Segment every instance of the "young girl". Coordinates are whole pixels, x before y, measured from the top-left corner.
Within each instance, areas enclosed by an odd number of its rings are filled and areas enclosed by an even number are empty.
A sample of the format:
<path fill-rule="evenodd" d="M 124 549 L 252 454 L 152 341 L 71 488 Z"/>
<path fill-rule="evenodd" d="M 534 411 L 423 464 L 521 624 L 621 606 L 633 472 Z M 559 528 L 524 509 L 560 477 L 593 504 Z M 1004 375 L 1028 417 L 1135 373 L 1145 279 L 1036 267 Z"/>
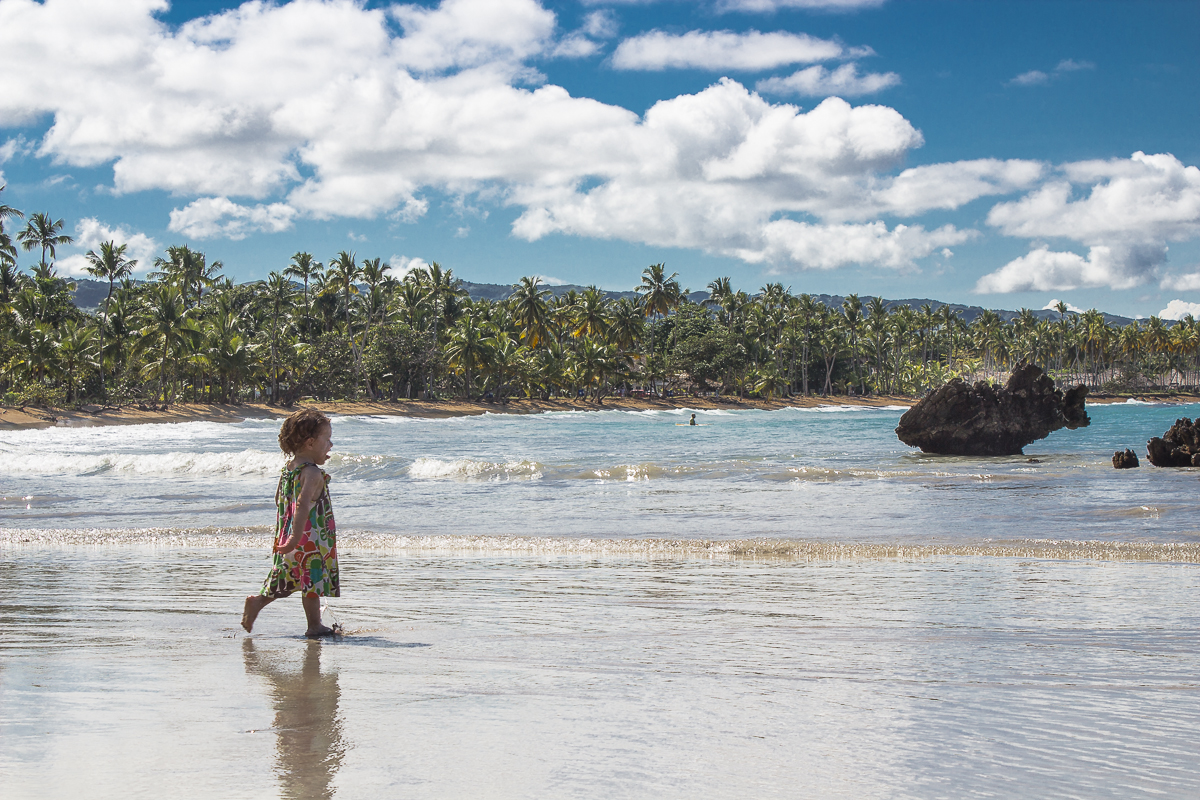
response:
<path fill-rule="evenodd" d="M 307 408 L 290 415 L 284 422 L 278 437 L 282 452 L 293 456 L 282 472 L 276 494 L 277 520 L 271 569 L 259 594 L 246 597 L 241 626 L 249 633 L 260 610 L 274 600 L 300 591 L 308 626 L 305 636 L 312 638 L 335 635 L 336 631 L 321 624 L 320 597 L 340 597 L 334 518 L 327 486 L 329 478 L 319 467 L 327 462 L 331 448 L 331 425 L 329 419 L 318 410 Z"/>

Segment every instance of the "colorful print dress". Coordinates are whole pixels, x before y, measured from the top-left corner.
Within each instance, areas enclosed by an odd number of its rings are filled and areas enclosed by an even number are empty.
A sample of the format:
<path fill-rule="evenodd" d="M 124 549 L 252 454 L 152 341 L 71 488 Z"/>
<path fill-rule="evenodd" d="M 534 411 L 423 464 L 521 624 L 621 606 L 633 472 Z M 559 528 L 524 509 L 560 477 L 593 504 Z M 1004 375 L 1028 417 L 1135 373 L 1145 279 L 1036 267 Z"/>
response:
<path fill-rule="evenodd" d="M 336 545 L 336 527 L 328 489 L 329 476 L 321 471 L 325 485 L 311 510 L 305 530 L 301 535 L 296 548 L 287 554 L 273 553 L 272 567 L 259 594 L 281 599 L 299 590 L 304 597 L 340 597 L 340 592 Z M 300 476 L 304 468 L 312 464 L 303 464 L 296 467 L 283 469 L 276 494 L 277 516 L 275 546 L 282 546 L 291 535 L 294 516 L 301 491 Z"/>

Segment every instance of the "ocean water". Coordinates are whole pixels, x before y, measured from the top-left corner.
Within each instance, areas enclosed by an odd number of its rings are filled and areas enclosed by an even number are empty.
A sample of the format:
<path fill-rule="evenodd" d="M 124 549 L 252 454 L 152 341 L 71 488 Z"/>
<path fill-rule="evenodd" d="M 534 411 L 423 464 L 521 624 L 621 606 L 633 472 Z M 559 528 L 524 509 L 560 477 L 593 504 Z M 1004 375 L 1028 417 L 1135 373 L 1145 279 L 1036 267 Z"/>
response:
<path fill-rule="evenodd" d="M 1113 450 L 1135 448 L 1200 407 L 1126 404 L 1090 407 L 1091 428 L 1057 432 L 1014 458 L 938 458 L 911 451 L 891 432 L 903 409 L 697 413 L 700 427 L 681 427 L 691 412 L 599 412 L 448 419 L 337 418 L 329 472 L 342 552 L 343 594 L 325 612 L 350 632 L 337 641 L 306 642 L 299 602 L 283 600 L 265 609 L 252 637 L 237 627 L 241 601 L 265 575 L 278 468 L 274 421 L 0 432 L 0 781 L 6 797 L 687 798 L 1200 797 L 1200 611 L 1200 538 L 1193 511 L 1200 470 L 1112 470 Z"/>
<path fill-rule="evenodd" d="M 699 411 L 697 427 L 684 426 L 690 411 L 590 412 L 482 416 L 435 420 L 394 417 L 336 418 L 329 471 L 341 528 L 407 536 L 438 536 L 727 540 L 759 537 L 952 544 L 1015 539 L 1077 539 L 1123 541 L 1196 541 L 1192 501 L 1200 471 L 1112 470 L 1112 451 L 1129 447 L 1144 454 L 1145 440 L 1161 433 L 1179 416 L 1200 414 L 1200 407 L 1123 404 L 1090 407 L 1091 427 L 1057 433 L 1026 448 L 1024 457 L 974 458 L 929 456 L 900 444 L 892 431 L 904 409 L 833 408 L 773 411 Z M 279 423 L 254 419 L 240 424 L 200 423 L 0 432 L 0 520 L 4 527 L 45 529 L 248 528 L 273 524 L 272 495 L 282 459 L 275 441 Z"/>

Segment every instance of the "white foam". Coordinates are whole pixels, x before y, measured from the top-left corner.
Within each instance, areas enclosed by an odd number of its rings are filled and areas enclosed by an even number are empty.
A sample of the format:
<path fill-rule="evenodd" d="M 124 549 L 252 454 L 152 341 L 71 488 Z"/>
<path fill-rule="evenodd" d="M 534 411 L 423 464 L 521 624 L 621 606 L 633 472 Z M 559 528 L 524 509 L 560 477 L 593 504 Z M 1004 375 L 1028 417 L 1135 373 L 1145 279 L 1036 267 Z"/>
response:
<path fill-rule="evenodd" d="M 421 479 L 455 479 L 460 480 L 483 479 L 489 480 L 522 479 L 530 480 L 542 478 L 542 464 L 528 460 L 511 460 L 503 462 L 496 462 L 466 458 L 448 460 L 426 457 L 417 458 L 407 470 L 410 477 Z"/>
<path fill-rule="evenodd" d="M 102 455 L 46 452 L 25 452 L 0 461 L 0 474 L 51 475 L 84 475 L 112 472 L 136 475 L 250 475 L 269 476 L 278 472 L 285 461 L 282 453 L 268 453 L 257 450 L 247 449 L 239 452 L 171 452 L 156 454 L 115 453 Z"/>

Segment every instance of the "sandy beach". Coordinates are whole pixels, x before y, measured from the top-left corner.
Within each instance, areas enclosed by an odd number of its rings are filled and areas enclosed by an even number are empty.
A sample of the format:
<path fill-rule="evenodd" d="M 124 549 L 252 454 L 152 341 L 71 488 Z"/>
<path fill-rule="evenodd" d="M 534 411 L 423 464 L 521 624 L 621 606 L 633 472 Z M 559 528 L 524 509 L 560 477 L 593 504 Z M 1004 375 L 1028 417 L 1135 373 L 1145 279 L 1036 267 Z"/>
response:
<path fill-rule="evenodd" d="M 916 398 L 902 396 L 838 397 L 814 397 L 769 400 L 701 397 L 681 397 L 662 400 L 633 398 L 606 398 L 601 404 L 582 400 L 511 399 L 507 403 L 458 400 L 426 401 L 422 400 L 305 402 L 300 405 L 316 407 L 327 413 L 342 415 L 373 415 L 442 418 L 491 414 L 533 414 L 547 412 L 575 411 L 676 409 L 773 410 L 789 407 L 853 406 L 880 407 L 914 404 Z M 134 406 L 106 407 L 86 406 L 76 409 L 0 408 L 0 430 L 34 428 L 193 422 L 237 422 L 247 419 L 283 418 L 301 406 L 287 407 L 262 403 L 230 404 L 177 403 L 169 405 L 167 410 L 148 410 Z"/>
<path fill-rule="evenodd" d="M 329 414 L 399 416 L 435 419 L 486 414 L 534 414 L 546 412 L 618 410 L 634 411 L 683 409 L 776 410 L 787 408 L 912 406 L 920 397 L 901 395 L 844 396 L 846 395 L 779 398 L 770 400 L 727 397 L 684 397 L 653 399 L 610 397 L 600 404 L 583 400 L 545 400 L 521 398 L 511 399 L 506 403 L 453 399 L 433 401 L 418 400 L 305 402 L 300 405 L 316 407 Z M 56 426 L 69 427 L 195 422 L 239 422 L 246 419 L 284 418 L 298 408 L 260 403 L 230 404 L 179 403 L 169 405 L 166 410 L 149 410 L 132 405 L 105 407 L 85 405 L 78 408 L 60 409 L 0 407 L 0 430 L 36 429 Z M 1131 399 L 1143 402 L 1179 404 L 1200 402 L 1200 395 L 1157 395 L 1125 396 L 1089 395 L 1088 404 L 1122 403 Z"/>

